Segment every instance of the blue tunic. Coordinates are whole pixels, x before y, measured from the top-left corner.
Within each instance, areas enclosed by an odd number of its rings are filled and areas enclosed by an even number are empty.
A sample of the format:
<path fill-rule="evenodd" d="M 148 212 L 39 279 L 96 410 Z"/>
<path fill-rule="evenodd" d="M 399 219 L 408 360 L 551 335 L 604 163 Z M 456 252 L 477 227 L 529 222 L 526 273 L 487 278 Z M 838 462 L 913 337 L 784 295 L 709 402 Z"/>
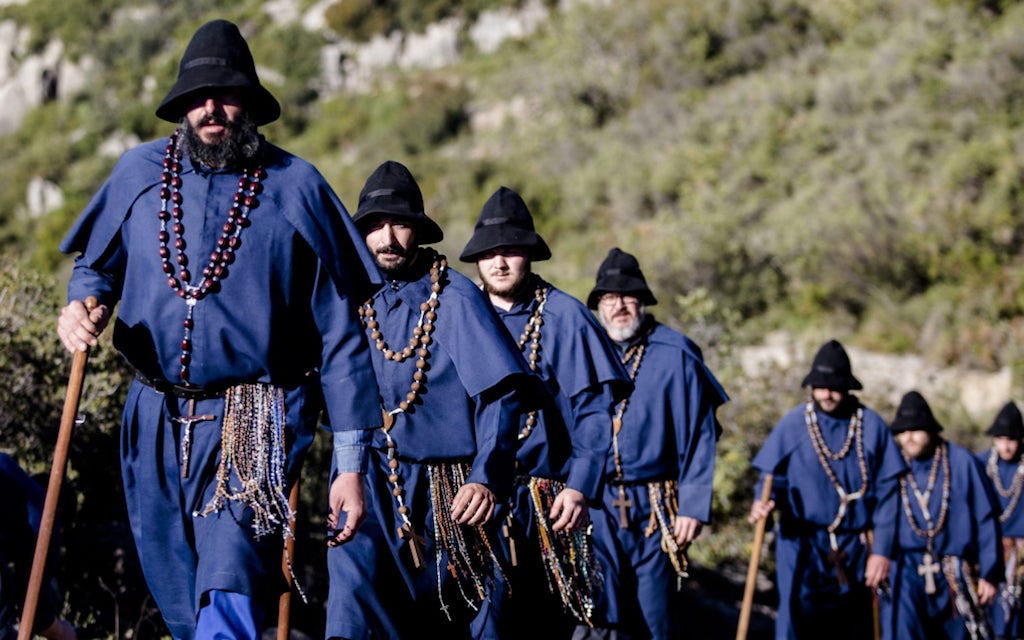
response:
<path fill-rule="evenodd" d="M 426 569 L 414 569 L 408 545 L 396 533 L 401 523 L 389 478 L 385 431 L 376 431 L 366 487 L 368 516 L 354 540 L 328 551 L 330 590 L 327 612 L 327 637 L 361 638 L 468 637 L 473 612 L 464 602 L 447 570 L 447 555 L 435 541 L 427 464 L 462 462 L 472 465 L 466 482 L 483 483 L 495 493 L 500 504 L 508 499 L 512 490 L 517 432 L 523 411 L 532 407 L 538 383 L 484 295 L 468 278 L 449 268 L 438 308 L 425 385 L 411 411 L 398 413 L 390 433 L 398 450 L 399 470 L 413 527 L 426 538 Z M 420 270 L 414 280 L 392 282 L 373 295 L 373 304 L 384 340 L 398 351 L 407 345 L 420 318 L 420 305 L 429 299 L 431 250 L 421 248 L 416 263 Z M 383 407 L 390 412 L 406 399 L 415 370 L 415 356 L 401 363 L 385 360 L 382 351 L 374 351 L 373 364 L 380 386 Z M 440 576 L 442 597 L 453 622 L 442 613 L 438 590 Z M 499 518 L 488 523 L 494 541 Z"/>
<path fill-rule="evenodd" d="M 925 579 L 919 572 L 927 546 L 927 539 L 914 532 L 902 504 L 898 516 L 898 539 L 891 577 L 891 596 L 880 598 L 882 637 L 897 640 L 925 640 L 968 637 L 963 618 L 955 610 L 951 596 L 951 589 L 942 571 L 935 573 L 936 593 L 929 595 L 925 593 Z M 946 443 L 949 457 L 950 491 L 945 525 L 935 535 L 932 558 L 937 562 L 940 557 L 950 555 L 978 564 L 978 576 L 998 585 L 1003 571 L 998 520 L 998 508 L 981 466 L 971 453 L 959 445 Z M 928 503 L 929 513 L 933 525 L 939 521 L 945 475 L 941 464 Z M 910 468 L 920 492 L 926 491 L 934 457 L 924 460 L 910 459 Z M 907 487 L 907 501 L 914 515 L 917 528 L 927 530 L 927 524 L 909 481 Z"/>
<path fill-rule="evenodd" d="M 591 502 L 598 497 L 602 471 L 611 442 L 611 410 L 614 403 L 628 395 L 632 388 L 629 376 L 616 354 L 614 347 L 592 313 L 580 301 L 551 286 L 542 314 L 541 347 L 538 373 L 557 405 L 557 409 L 538 412 L 537 423 L 530 436 L 520 442 L 517 457 L 518 475 L 556 479 L 579 491 Z M 538 303 L 532 295 L 509 310 L 495 309 L 513 338 L 519 338 Z M 528 340 L 523 352 L 528 356 L 530 348 Z"/>
<path fill-rule="evenodd" d="M 369 348 L 354 308 L 376 286 L 368 274 L 378 277 L 370 255 L 340 201 L 314 167 L 283 150 L 264 143 L 264 186 L 220 291 L 200 299 L 193 312 L 191 383 L 215 389 L 242 382 L 268 383 L 285 389 L 290 475 L 295 478 L 325 403 L 335 431 L 370 428 L 380 424 L 376 382 L 369 364 Z M 192 517 L 213 495 L 221 438 L 222 398 L 199 400 L 192 411 L 188 401 L 166 396 L 136 380 L 129 389 L 122 427 L 122 469 L 131 524 L 146 579 L 168 626 L 176 638 L 192 638 L 201 597 L 211 589 L 261 596 L 280 573 L 280 540 L 273 535 L 254 541 L 251 530 L 252 511 L 232 502 L 230 508 L 208 517 Z M 69 300 L 94 295 L 110 307 L 119 302 L 113 343 L 131 365 L 150 379 L 178 383 L 186 304 L 168 285 L 158 252 L 160 181 L 166 140 L 143 144 L 124 155 L 62 243 L 64 252 L 79 252 L 68 288 Z M 242 176 L 235 170 L 208 171 L 183 159 L 181 188 L 185 247 L 195 283 L 214 248 Z M 195 425 L 187 477 L 182 477 L 179 423 L 171 418 L 191 414 L 212 414 L 215 419 Z"/>
<path fill-rule="evenodd" d="M 591 505 L 598 499 L 603 468 L 611 442 L 611 407 L 630 392 L 632 384 L 607 334 L 583 303 L 552 286 L 548 292 L 541 316 L 538 373 L 555 404 L 538 412 L 536 424 L 528 436 L 518 442 L 516 494 L 513 499 L 518 563 L 512 574 L 513 597 L 503 605 L 500 615 L 508 626 L 507 637 L 520 637 L 536 628 L 536 619 L 549 620 L 546 627 L 554 636 L 555 630 L 563 627 L 566 638 L 577 621 L 575 617 L 563 611 L 561 598 L 548 587 L 549 578 L 542 561 L 528 482 L 529 477 L 555 479 L 582 493 Z M 539 303 L 532 294 L 540 280 L 534 277 L 528 287 L 530 294 L 507 310 L 495 308 L 512 337 L 518 340 Z M 531 353 L 529 338 L 523 349 L 524 357 Z M 502 541 L 508 552 L 508 539 L 503 536 Z"/>
<path fill-rule="evenodd" d="M 762 473 L 773 475 L 773 496 L 779 519 L 776 529 L 776 568 L 779 597 L 775 635 L 778 639 L 827 637 L 838 629 L 866 628 L 870 635 L 870 592 L 863 585 L 865 565 L 868 553 L 862 534 L 873 529 L 872 553 L 892 558 L 898 503 L 897 478 L 907 468 L 897 445 L 883 419 L 870 408 L 863 407 L 863 448 L 869 483 L 864 497 L 851 503 L 836 532 L 839 549 L 846 554 L 845 566 L 850 586 L 841 588 L 833 565 L 828 560 L 831 549 L 827 528 L 837 516 L 840 504 L 837 491 L 822 467 L 809 435 L 805 419 L 805 405 L 801 404 L 782 417 L 767 438 L 751 465 Z M 851 418 L 828 415 L 815 406 L 817 420 L 828 449 L 833 452 L 840 451 L 846 438 Z M 852 448 L 841 460 L 828 462 L 847 494 L 856 492 L 863 484 L 856 451 Z"/>
<path fill-rule="evenodd" d="M 683 613 L 679 605 L 675 571 L 667 554 L 661 548 L 661 534 L 644 535 L 652 514 L 647 482 L 670 479 L 678 482 L 678 515 L 696 518 L 705 523 L 710 521 L 716 442 L 719 428 L 715 412 L 728 398 L 718 381 L 704 363 L 696 346 L 688 337 L 656 321 L 649 314 L 642 331 L 653 326 L 623 417 L 618 439 L 626 497 L 633 505 L 628 512 L 628 528 L 620 529 L 619 508 L 613 504 L 620 496 L 612 453 L 606 458 L 600 508 L 591 510 L 595 548 L 604 574 L 604 589 L 595 614 L 597 626 L 628 631 L 638 637 L 681 638 Z"/>
<path fill-rule="evenodd" d="M 1010 638 L 1018 638 L 1024 636 L 1024 626 L 1021 622 L 1020 601 L 1015 604 L 1007 599 L 1005 591 L 1007 580 L 1017 568 L 1008 564 L 1006 574 L 998 583 L 999 592 L 996 600 L 989 608 L 991 623 L 996 636 Z M 1018 548 L 1017 567 L 1024 561 L 1019 555 L 1024 537 L 1024 506 L 1019 499 L 1015 501 L 1012 495 L 1004 495 L 994 491 L 996 498 L 999 502 L 1001 529 L 1005 544 L 1014 545 Z M 1016 475 L 1024 471 L 1024 461 L 1006 462 L 999 458 L 990 448 L 977 456 L 981 464 L 986 466 L 986 474 L 990 476 L 989 459 L 993 455 L 1000 485 L 1005 492 L 1012 487 Z M 1012 559 L 1004 555 L 1004 560 Z M 1011 502 L 1015 503 L 1010 507 Z"/>

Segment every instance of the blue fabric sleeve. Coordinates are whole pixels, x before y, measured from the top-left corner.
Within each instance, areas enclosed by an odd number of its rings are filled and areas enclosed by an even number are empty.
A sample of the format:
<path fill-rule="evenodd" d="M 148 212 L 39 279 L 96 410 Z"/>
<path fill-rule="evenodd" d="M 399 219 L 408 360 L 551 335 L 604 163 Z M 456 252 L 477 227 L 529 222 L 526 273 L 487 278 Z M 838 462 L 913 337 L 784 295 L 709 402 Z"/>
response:
<path fill-rule="evenodd" d="M 354 472 L 359 473 L 366 473 L 368 469 L 369 453 L 369 447 L 372 441 L 373 430 L 369 429 L 338 431 L 333 432 L 333 442 L 335 466 L 338 473 Z"/>
<path fill-rule="evenodd" d="M 572 451 L 566 487 L 578 490 L 591 502 L 597 499 L 602 478 L 604 464 L 611 444 L 612 427 L 611 408 L 615 398 L 612 385 L 604 384 L 599 387 L 586 389 L 572 398 L 573 422 L 571 428 Z"/>

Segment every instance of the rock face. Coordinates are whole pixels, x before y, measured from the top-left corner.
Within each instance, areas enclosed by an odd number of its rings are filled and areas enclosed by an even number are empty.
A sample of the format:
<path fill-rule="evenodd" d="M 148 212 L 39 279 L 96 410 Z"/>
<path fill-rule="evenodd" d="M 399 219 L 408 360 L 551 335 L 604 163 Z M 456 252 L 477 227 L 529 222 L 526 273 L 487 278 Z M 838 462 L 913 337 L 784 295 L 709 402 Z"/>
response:
<path fill-rule="evenodd" d="M 484 53 L 494 52 L 505 40 L 528 37 L 548 18 L 548 10 L 540 0 L 529 0 L 518 10 L 505 8 L 483 12 L 473 24 L 467 25 L 459 18 L 450 18 L 428 26 L 423 34 L 393 32 L 386 35 L 378 35 L 365 44 L 359 44 L 346 40 L 339 40 L 321 50 L 321 90 L 327 93 L 343 91 L 363 91 L 371 88 L 381 69 L 392 67 L 403 69 L 437 69 L 457 63 L 461 53 L 460 34 L 465 30 L 468 42 Z M 329 4 L 320 3 L 303 18 L 303 25 L 323 25 L 322 12 Z"/>
<path fill-rule="evenodd" d="M 64 99 L 74 95 L 86 85 L 89 72 L 94 66 L 93 60 L 86 58 L 76 63 L 65 58 L 63 42 L 57 40 L 51 41 L 41 53 L 25 55 L 25 46 L 28 36 L 27 30 L 20 28 L 12 21 L 2 21 L 0 25 L 0 103 L 5 107 L 0 112 L 0 135 L 11 133 L 19 127 L 25 115 L 32 109 L 50 100 Z"/>
<path fill-rule="evenodd" d="M 903 394 L 914 389 L 919 390 L 934 406 L 941 400 L 945 404 L 961 409 L 975 421 L 988 425 L 1005 402 L 1013 399 L 1012 371 L 1007 367 L 995 372 L 938 367 L 915 355 L 892 355 L 869 352 L 844 344 L 852 363 L 854 374 L 865 385 L 865 394 L 875 398 L 882 398 L 893 407 L 897 406 Z M 746 374 L 753 376 L 771 367 L 785 369 L 797 368 L 802 371 L 808 369 L 819 345 L 799 345 L 783 334 L 768 335 L 761 346 L 743 348 L 740 361 Z"/>

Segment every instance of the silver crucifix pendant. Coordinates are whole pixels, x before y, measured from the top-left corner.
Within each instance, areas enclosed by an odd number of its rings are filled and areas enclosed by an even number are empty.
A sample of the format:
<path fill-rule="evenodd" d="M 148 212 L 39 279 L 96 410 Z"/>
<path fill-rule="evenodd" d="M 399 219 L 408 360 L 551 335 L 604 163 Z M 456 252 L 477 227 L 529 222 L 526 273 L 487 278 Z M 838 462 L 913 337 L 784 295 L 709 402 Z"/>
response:
<path fill-rule="evenodd" d="M 193 427 L 196 423 L 206 421 L 214 420 L 215 416 L 211 414 L 204 414 L 200 415 L 189 415 L 176 417 L 172 419 L 181 425 L 181 477 L 184 478 L 188 477 L 189 470 L 190 452 Z M 194 410 L 194 401 L 190 403 L 190 409 Z"/>

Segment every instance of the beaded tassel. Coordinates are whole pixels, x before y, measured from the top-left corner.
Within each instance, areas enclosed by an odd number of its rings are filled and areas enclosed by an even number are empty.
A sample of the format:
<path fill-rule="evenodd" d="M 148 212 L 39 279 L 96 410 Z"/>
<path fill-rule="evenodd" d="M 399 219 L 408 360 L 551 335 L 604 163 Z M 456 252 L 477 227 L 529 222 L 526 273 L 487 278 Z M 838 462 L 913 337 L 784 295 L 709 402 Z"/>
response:
<path fill-rule="evenodd" d="M 443 552 L 447 552 L 448 558 L 447 569 L 454 579 L 466 604 L 475 611 L 486 596 L 496 573 L 507 585 L 507 579 L 502 570 L 489 534 L 484 525 L 460 525 L 451 516 L 451 505 L 457 492 L 464 484 L 469 472 L 469 464 L 455 462 L 427 466 L 431 502 L 434 518 L 435 547 L 439 598 L 443 610 L 448 616 L 448 609 L 441 593 L 443 557 Z"/>
<path fill-rule="evenodd" d="M 994 636 L 989 624 L 987 613 L 980 605 L 969 564 L 956 556 L 946 555 L 941 558 L 942 570 L 951 591 L 953 601 L 957 611 L 963 619 L 970 638 L 974 640 L 991 640 Z"/>
<path fill-rule="evenodd" d="M 668 554 L 677 575 L 677 590 L 682 589 L 682 579 L 688 577 L 688 559 L 686 555 L 687 545 L 680 546 L 675 540 L 673 523 L 678 511 L 678 492 L 677 481 L 672 480 L 648 482 L 648 491 L 652 512 L 649 524 L 645 531 L 645 537 L 649 537 L 659 530 L 661 534 L 661 549 Z"/>
<path fill-rule="evenodd" d="M 534 519 L 538 528 L 542 558 L 545 566 L 549 590 L 561 597 L 564 609 L 572 613 L 577 619 L 591 627 L 595 597 L 603 585 L 602 573 L 591 545 L 592 538 L 589 531 L 554 531 L 547 515 L 550 511 L 556 497 L 565 487 L 564 483 L 549 479 L 530 477 L 529 489 L 532 500 Z"/>
<path fill-rule="evenodd" d="M 201 512 L 192 514 L 201 518 L 224 509 L 228 501 L 238 501 L 254 511 L 252 528 L 257 539 L 274 532 L 277 527 L 281 527 L 283 539 L 295 538 L 290 522 L 293 513 L 288 502 L 284 427 L 285 423 L 284 391 L 280 388 L 262 384 L 243 384 L 230 387 L 225 394 L 224 417 L 222 423 L 221 457 L 216 476 L 217 480 L 215 493 Z M 306 598 L 292 571 L 291 559 L 287 558 L 288 569 L 304 602 Z M 233 471 L 239 486 L 233 489 L 231 479 Z"/>

